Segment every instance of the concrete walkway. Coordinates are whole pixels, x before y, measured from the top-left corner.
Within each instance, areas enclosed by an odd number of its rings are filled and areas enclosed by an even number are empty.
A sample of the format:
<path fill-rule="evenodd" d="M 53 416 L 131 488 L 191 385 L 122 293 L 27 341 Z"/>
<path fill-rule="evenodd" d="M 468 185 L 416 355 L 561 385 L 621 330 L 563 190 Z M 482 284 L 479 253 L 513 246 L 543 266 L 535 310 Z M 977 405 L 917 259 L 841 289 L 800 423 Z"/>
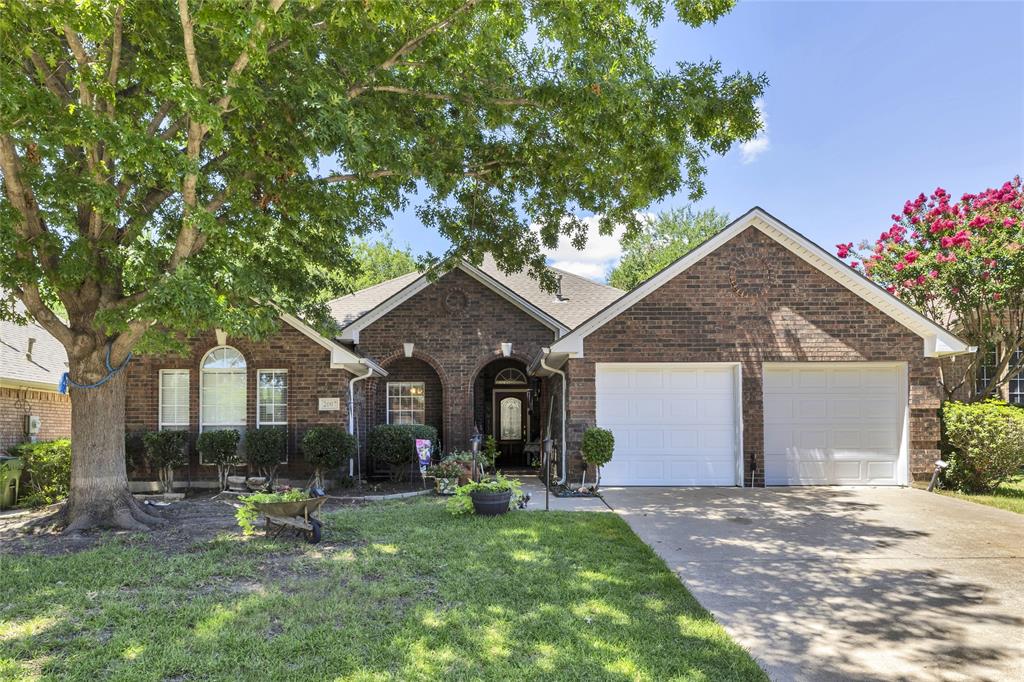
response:
<path fill-rule="evenodd" d="M 1024 680 L 1024 516 L 914 489 L 821 487 L 762 489 L 607 488 L 604 496 L 635 532 L 661 555 L 694 594 L 776 680 Z"/>

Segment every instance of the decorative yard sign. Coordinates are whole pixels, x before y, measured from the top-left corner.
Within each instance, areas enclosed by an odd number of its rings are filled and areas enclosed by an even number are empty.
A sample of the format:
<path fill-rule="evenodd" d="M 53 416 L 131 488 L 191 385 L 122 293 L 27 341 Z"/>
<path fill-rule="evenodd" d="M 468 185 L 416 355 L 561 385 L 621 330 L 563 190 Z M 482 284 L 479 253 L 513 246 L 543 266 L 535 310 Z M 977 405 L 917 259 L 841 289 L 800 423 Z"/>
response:
<path fill-rule="evenodd" d="M 425 482 L 426 472 L 431 463 L 432 449 L 430 439 L 416 439 L 415 444 L 419 467 L 421 475 Z"/>
<path fill-rule="evenodd" d="M 321 397 L 318 400 L 319 411 L 340 411 L 340 398 L 335 397 L 331 398 L 325 398 Z"/>

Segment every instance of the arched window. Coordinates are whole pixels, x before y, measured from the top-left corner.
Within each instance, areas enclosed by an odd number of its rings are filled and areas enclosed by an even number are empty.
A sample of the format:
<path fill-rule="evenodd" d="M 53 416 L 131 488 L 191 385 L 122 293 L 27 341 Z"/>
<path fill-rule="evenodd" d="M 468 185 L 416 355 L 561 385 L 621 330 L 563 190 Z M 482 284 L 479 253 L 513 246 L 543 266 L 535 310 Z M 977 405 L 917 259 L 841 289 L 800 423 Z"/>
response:
<path fill-rule="evenodd" d="M 236 429 L 242 432 L 246 425 L 246 402 L 247 390 L 246 361 L 240 352 L 233 347 L 223 346 L 212 349 L 203 357 L 200 367 L 200 430 Z"/>
<path fill-rule="evenodd" d="M 527 380 L 525 374 L 521 371 L 515 368 L 510 367 L 500 370 L 496 377 L 494 383 L 499 385 L 520 384 L 526 384 Z"/>

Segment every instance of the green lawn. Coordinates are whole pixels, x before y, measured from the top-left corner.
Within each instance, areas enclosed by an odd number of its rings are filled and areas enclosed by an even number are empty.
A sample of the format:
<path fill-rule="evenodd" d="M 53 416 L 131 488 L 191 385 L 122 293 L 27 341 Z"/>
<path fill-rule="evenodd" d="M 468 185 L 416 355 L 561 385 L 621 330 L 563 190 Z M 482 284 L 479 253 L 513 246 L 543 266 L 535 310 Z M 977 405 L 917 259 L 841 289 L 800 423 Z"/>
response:
<path fill-rule="evenodd" d="M 939 490 L 942 494 L 1018 513 L 1024 515 L 1024 476 L 1018 476 L 1004 482 L 992 494 L 968 494 L 952 491 Z"/>
<path fill-rule="evenodd" d="M 419 499 L 328 514 L 324 545 L 317 546 L 228 535 L 168 555 L 146 547 L 146 541 L 129 537 L 87 551 L 60 556 L 0 557 L 0 679 L 121 680 L 320 680 L 530 679 L 613 680 L 766 680 L 756 663 L 711 618 L 666 567 L 615 514 L 517 512 L 501 518 L 451 517 L 436 500 Z"/>

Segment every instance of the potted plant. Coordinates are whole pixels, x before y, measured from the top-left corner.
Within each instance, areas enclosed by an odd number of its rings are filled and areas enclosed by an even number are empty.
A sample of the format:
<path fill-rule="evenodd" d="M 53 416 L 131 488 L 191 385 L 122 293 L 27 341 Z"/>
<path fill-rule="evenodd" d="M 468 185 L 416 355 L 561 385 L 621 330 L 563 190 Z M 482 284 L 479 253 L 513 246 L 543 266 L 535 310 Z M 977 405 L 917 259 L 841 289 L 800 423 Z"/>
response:
<path fill-rule="evenodd" d="M 200 454 L 201 461 L 206 464 L 216 464 L 220 489 L 224 491 L 228 486 L 231 468 L 241 463 L 238 451 L 238 444 L 241 436 L 238 431 L 231 429 L 205 431 L 200 434 L 197 440 L 197 449 Z M 241 482 L 244 486 L 244 476 Z"/>
<path fill-rule="evenodd" d="M 357 445 L 356 438 L 340 427 L 329 425 L 312 427 L 304 435 L 302 441 L 303 457 L 314 467 L 313 487 L 324 488 L 324 472 L 339 467 L 344 460 L 353 457 L 356 453 Z"/>
<path fill-rule="evenodd" d="M 581 446 L 582 458 L 586 464 L 596 466 L 596 483 L 594 489 L 597 490 L 600 484 L 600 468 L 612 459 L 614 447 L 614 437 L 611 431 L 598 427 L 589 427 L 583 434 Z"/>
<path fill-rule="evenodd" d="M 251 431 L 247 435 L 245 447 L 247 460 L 253 472 L 259 473 L 259 477 L 250 477 L 247 481 L 250 487 L 261 488 L 273 485 L 276 478 L 277 470 L 281 462 L 285 458 L 287 449 L 287 431 L 284 427 L 274 426 L 264 426 Z"/>
<path fill-rule="evenodd" d="M 447 509 L 454 514 L 459 514 L 472 512 L 484 516 L 496 516 L 506 513 L 522 499 L 521 483 L 517 480 L 507 478 L 498 473 L 492 479 L 479 481 L 472 481 L 456 489 L 456 493 L 448 502 Z"/>
<path fill-rule="evenodd" d="M 148 462 L 157 469 L 161 487 L 164 493 L 173 493 L 174 468 L 186 465 L 185 444 L 185 431 L 162 431 L 146 432 L 142 437 L 143 444 Z"/>
<path fill-rule="evenodd" d="M 435 486 L 435 492 L 440 495 L 454 495 L 462 477 L 468 476 L 465 464 L 454 457 L 448 456 L 438 463 L 431 466 L 427 469 L 427 475 L 434 477 Z"/>
<path fill-rule="evenodd" d="M 493 435 L 489 435 L 485 438 L 483 446 L 478 455 L 478 461 L 485 470 L 494 471 L 495 464 L 499 453 L 498 450 L 496 440 Z"/>

